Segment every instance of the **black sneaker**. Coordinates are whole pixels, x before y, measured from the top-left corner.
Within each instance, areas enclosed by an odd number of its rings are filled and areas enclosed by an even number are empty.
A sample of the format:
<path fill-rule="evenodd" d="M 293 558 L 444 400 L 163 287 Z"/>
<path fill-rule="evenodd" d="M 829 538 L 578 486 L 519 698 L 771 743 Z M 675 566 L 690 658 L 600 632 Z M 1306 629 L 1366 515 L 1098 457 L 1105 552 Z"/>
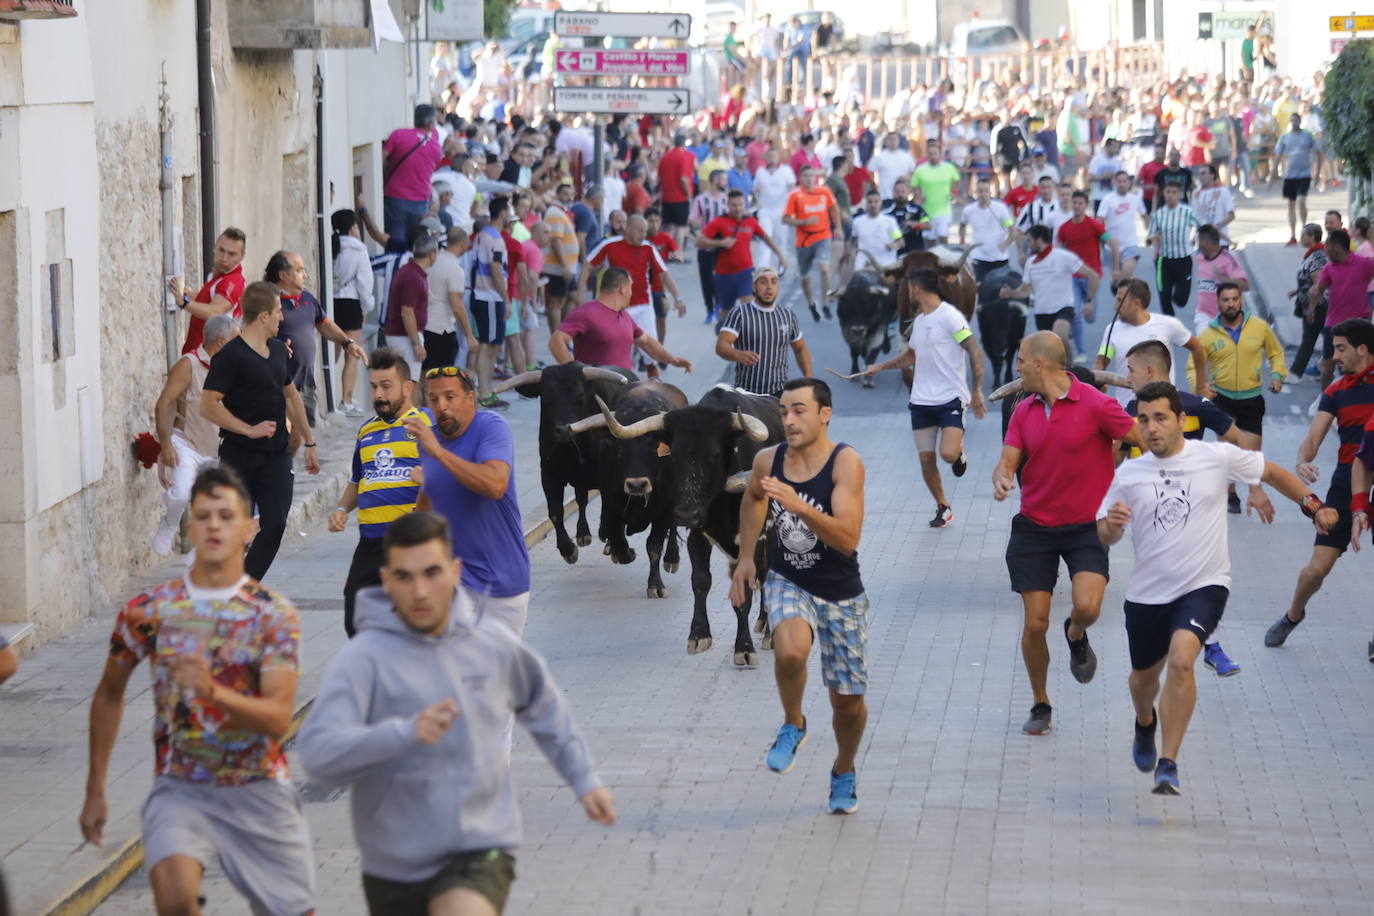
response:
<path fill-rule="evenodd" d="M 1374 639 L 1371 639 L 1368 645 L 1368 657 L 1370 662 L 1374 664 Z"/>
<path fill-rule="evenodd" d="M 821 320 L 821 316 L 817 307 L 814 303 L 808 302 L 808 306 L 813 319 L 818 322 Z"/>
<path fill-rule="evenodd" d="M 1143 726 L 1139 724 L 1138 719 L 1134 719 L 1134 739 L 1132 753 L 1135 764 L 1140 771 L 1148 773 L 1155 768 L 1157 761 L 1157 754 L 1155 742 L 1155 735 L 1158 724 L 1157 710 L 1152 710 L 1153 719 L 1149 726 Z"/>
<path fill-rule="evenodd" d="M 1065 636 L 1070 650 L 1070 669 L 1072 674 L 1079 683 L 1084 684 L 1089 683 L 1094 677 L 1097 665 L 1097 658 L 1089 643 L 1086 631 L 1082 638 L 1076 641 L 1068 637 L 1071 618 L 1065 618 L 1064 625 Z"/>
<path fill-rule="evenodd" d="M 951 507 L 944 505 L 938 505 L 934 518 L 929 522 L 929 526 L 933 528 L 943 528 L 952 520 L 953 516 Z"/>
<path fill-rule="evenodd" d="M 1029 717 L 1022 727 L 1022 733 L 1029 735 L 1042 735 L 1047 734 L 1051 731 L 1052 723 L 1052 706 L 1047 703 L 1036 703 L 1032 708 Z"/>
<path fill-rule="evenodd" d="M 1159 758 L 1155 773 L 1155 787 L 1152 794 L 1177 796 L 1181 794 L 1179 781 L 1178 770 L 1176 762 L 1168 758 Z"/>
<path fill-rule="evenodd" d="M 1228 496 L 1227 504 L 1229 514 L 1241 514 L 1241 503 L 1237 492 L 1231 492 Z"/>
<path fill-rule="evenodd" d="M 827 304 L 823 304 L 822 309 L 823 315 L 825 319 L 829 320 L 833 318 L 831 307 Z"/>
<path fill-rule="evenodd" d="M 961 452 L 960 457 L 950 466 L 955 477 L 962 477 L 966 472 L 968 468 L 967 455 Z"/>
<path fill-rule="evenodd" d="M 1301 621 L 1294 621 L 1289 618 L 1286 612 L 1265 632 L 1264 643 L 1267 647 L 1273 648 L 1282 646 L 1288 637 Z"/>

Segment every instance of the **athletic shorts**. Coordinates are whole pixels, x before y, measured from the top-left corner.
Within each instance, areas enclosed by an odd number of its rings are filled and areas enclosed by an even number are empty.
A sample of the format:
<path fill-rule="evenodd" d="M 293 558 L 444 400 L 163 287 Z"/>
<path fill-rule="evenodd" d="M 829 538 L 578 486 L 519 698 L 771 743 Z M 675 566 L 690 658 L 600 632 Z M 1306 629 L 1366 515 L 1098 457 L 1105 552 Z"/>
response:
<path fill-rule="evenodd" d="M 499 344 L 504 342 L 506 321 L 506 303 L 499 301 L 490 301 L 472 296 L 469 300 L 469 309 L 472 319 L 472 329 L 474 335 L 481 344 Z"/>
<path fill-rule="evenodd" d="M 1244 431 L 1258 436 L 1262 435 L 1263 421 L 1266 411 L 1266 403 L 1262 395 L 1249 398 L 1231 398 L 1219 393 L 1212 400 L 1220 409 L 1234 419 L 1237 427 Z"/>
<path fill-rule="evenodd" d="M 1127 262 L 1134 260 L 1138 261 L 1143 255 L 1143 249 L 1138 246 L 1127 246 L 1120 251 L 1120 260 L 1123 265 Z"/>
<path fill-rule="evenodd" d="M 908 404 L 912 431 L 935 427 L 964 429 L 964 409 L 962 401 L 957 398 L 940 405 L 926 405 Z"/>
<path fill-rule="evenodd" d="M 952 214 L 947 214 L 940 216 L 929 216 L 930 226 L 924 232 L 924 237 L 929 241 L 939 241 L 949 236 L 952 219 Z"/>
<path fill-rule="evenodd" d="M 1282 195 L 1284 199 L 1291 200 L 1295 200 L 1299 197 L 1304 197 L 1308 195 L 1310 189 L 1311 181 L 1310 177 L 1302 178 L 1285 178 L 1282 187 Z"/>
<path fill-rule="evenodd" d="M 722 320 L 741 298 L 752 297 L 753 268 L 748 268 L 744 270 L 728 274 L 716 274 L 715 281 L 716 302 Z"/>
<path fill-rule="evenodd" d="M 217 786 L 159 774 L 142 809 L 144 861 L 149 870 L 170 856 L 189 856 L 207 868 L 217 857 L 233 886 L 249 900 L 255 914 L 305 914 L 315 909 L 315 872 L 311 837 L 296 792 L 290 785 L 267 779 L 236 786 Z"/>
<path fill-rule="evenodd" d="M 363 326 L 363 315 L 359 300 L 355 298 L 334 298 L 334 319 L 339 328 L 345 332 L 361 330 Z"/>
<path fill-rule="evenodd" d="M 688 225 L 689 219 L 689 201 L 663 202 L 661 208 L 664 226 L 677 226 L 684 227 Z"/>
<path fill-rule="evenodd" d="M 1322 360 L 1334 360 L 1334 339 L 1332 331 L 1334 326 L 1330 327 L 1324 327 L 1321 332 L 1322 344 Z"/>
<path fill-rule="evenodd" d="M 1074 320 L 1075 311 L 1072 306 L 1067 306 L 1051 314 L 1034 314 L 1036 329 L 1040 331 L 1053 330 L 1054 323 L 1061 321 L 1072 324 Z"/>
<path fill-rule="evenodd" d="M 561 298 L 567 296 L 568 286 L 568 282 L 565 276 L 547 273 L 544 273 L 540 276 L 547 281 L 545 288 L 547 296 L 551 298 Z"/>
<path fill-rule="evenodd" d="M 1348 464 L 1340 464 L 1336 469 L 1332 476 L 1330 485 L 1325 498 L 1326 505 L 1338 511 L 1339 521 L 1329 534 L 1316 534 L 1314 545 L 1336 548 L 1343 553 L 1348 549 L 1352 533 L 1353 516 L 1350 511 L 1350 504 L 1352 496 L 1352 466 Z"/>
<path fill-rule="evenodd" d="M 659 318 L 666 318 L 668 315 L 668 308 L 665 291 L 653 291 L 651 296 L 654 313 Z"/>
<path fill-rule="evenodd" d="M 1124 601 L 1124 614 L 1132 670 L 1142 671 L 1152 668 L 1167 656 L 1173 633 L 1180 630 L 1187 630 L 1197 636 L 1200 644 L 1205 644 L 1221 621 L 1229 593 L 1225 586 L 1211 585 L 1191 591 L 1165 604 L 1146 604 L 1129 601 Z"/>
<path fill-rule="evenodd" d="M 806 621 L 820 645 L 823 685 L 842 695 L 863 695 L 868 682 L 867 659 L 868 617 L 869 604 L 865 594 L 840 601 L 829 601 L 810 594 L 785 577 L 770 571 L 763 582 L 763 596 L 767 607 L 770 626 L 774 632 L 784 620 L 798 618 Z"/>
<path fill-rule="evenodd" d="M 520 313 L 521 330 L 536 330 L 543 326 L 542 316 L 536 309 L 533 301 L 525 301 Z"/>
<path fill-rule="evenodd" d="M 386 346 L 392 349 L 406 361 L 411 375 L 412 380 L 419 380 L 422 376 L 421 363 L 408 336 L 384 335 L 384 339 Z"/>
<path fill-rule="evenodd" d="M 459 888 L 474 891 L 488 900 L 499 914 L 504 910 L 515 875 L 515 857 L 500 849 L 456 853 L 432 878 L 417 882 L 397 882 L 363 874 L 363 888 L 369 912 L 375 916 L 428 916 L 430 902 L 448 892 Z"/>
<path fill-rule="evenodd" d="M 521 330 L 521 314 L 523 307 L 523 303 L 518 300 L 507 302 L 508 312 L 505 319 L 504 328 L 506 337 L 515 336 L 519 334 Z"/>
<path fill-rule="evenodd" d="M 458 353 L 458 337 L 456 332 L 438 333 L 423 331 L 423 338 L 426 355 L 421 365 L 422 373 L 432 368 L 455 366 Z"/>
<path fill-rule="evenodd" d="M 1081 572 L 1096 573 L 1109 578 L 1108 549 L 1099 539 L 1095 521 L 1056 527 L 1043 526 L 1018 513 L 1013 519 L 1006 555 L 1012 590 L 1018 593 L 1052 591 L 1057 583 L 1060 558 L 1065 561 L 1071 578 Z"/>
<path fill-rule="evenodd" d="M 810 275 L 813 266 L 817 261 L 823 266 L 828 266 L 831 259 L 831 238 L 823 239 L 805 247 L 800 247 L 796 249 L 798 277 L 806 277 Z"/>

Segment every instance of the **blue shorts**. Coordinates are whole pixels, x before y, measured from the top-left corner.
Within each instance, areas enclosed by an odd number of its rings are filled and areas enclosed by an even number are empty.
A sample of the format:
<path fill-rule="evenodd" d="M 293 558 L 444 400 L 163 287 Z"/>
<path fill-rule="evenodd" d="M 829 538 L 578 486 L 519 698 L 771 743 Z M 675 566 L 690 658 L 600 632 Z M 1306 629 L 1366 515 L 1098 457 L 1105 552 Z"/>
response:
<path fill-rule="evenodd" d="M 504 301 L 490 301 L 471 296 L 469 300 L 469 309 L 472 319 L 472 328 L 474 335 L 481 344 L 498 344 L 503 343 L 506 335 L 507 307 Z"/>
<path fill-rule="evenodd" d="M 924 405 L 908 404 L 911 421 L 911 428 L 915 430 L 933 427 L 964 429 L 964 408 L 961 400 L 957 398 L 940 405 Z"/>
<path fill-rule="evenodd" d="M 1125 619 L 1132 670 L 1143 671 L 1152 668 L 1167 656 L 1173 633 L 1179 630 L 1187 630 L 1197 636 L 1199 643 L 1204 644 L 1219 624 L 1230 592 L 1225 586 L 1211 585 L 1196 589 L 1178 597 L 1168 604 L 1153 605 L 1128 601 L 1124 602 Z"/>
<path fill-rule="evenodd" d="M 716 274 L 715 281 L 716 306 L 720 311 L 722 319 L 736 305 L 741 298 L 752 297 L 753 268 L 749 268 L 742 271 L 728 274 Z"/>
<path fill-rule="evenodd" d="M 775 631 L 783 620 L 797 618 L 806 620 L 820 645 L 822 677 L 825 686 L 842 695 L 861 695 L 865 693 L 868 679 L 867 664 L 868 614 L 869 605 L 865 594 L 840 601 L 827 601 L 807 592 L 785 577 L 770 571 L 763 582 L 763 594 L 767 607 L 770 626 Z"/>

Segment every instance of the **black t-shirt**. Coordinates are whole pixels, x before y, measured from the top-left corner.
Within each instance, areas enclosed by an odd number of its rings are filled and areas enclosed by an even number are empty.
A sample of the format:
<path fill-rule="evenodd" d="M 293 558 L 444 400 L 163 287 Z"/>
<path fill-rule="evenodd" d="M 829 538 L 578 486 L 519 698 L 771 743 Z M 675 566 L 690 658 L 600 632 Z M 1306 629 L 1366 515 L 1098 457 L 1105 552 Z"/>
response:
<path fill-rule="evenodd" d="M 925 250 L 925 240 L 922 230 L 912 228 L 912 224 L 928 221 L 928 216 L 923 207 L 913 201 L 898 202 L 893 199 L 884 200 L 881 213 L 892 216 L 897 222 L 903 234 L 903 243 L 897 254 L 901 256 L 913 251 Z"/>
<path fill-rule="evenodd" d="M 251 426 L 268 420 L 277 422 L 276 433 L 271 437 L 254 439 L 221 429 L 221 444 L 271 453 L 286 451 L 289 440 L 286 425 L 286 401 L 284 389 L 289 382 L 287 347 L 279 340 L 270 338 L 268 356 L 264 358 L 240 337 L 230 341 L 213 357 L 204 385 L 204 390 L 223 393 L 223 405 L 239 420 Z"/>
<path fill-rule="evenodd" d="M 1187 202 L 1192 188 L 1193 176 L 1191 170 L 1181 166 L 1177 171 L 1166 167 L 1156 174 L 1155 181 L 1157 192 L 1154 199 L 1157 203 L 1157 208 L 1163 206 L 1164 198 L 1163 190 L 1167 184 L 1175 184 L 1180 186 L 1182 190 L 1182 202 Z"/>

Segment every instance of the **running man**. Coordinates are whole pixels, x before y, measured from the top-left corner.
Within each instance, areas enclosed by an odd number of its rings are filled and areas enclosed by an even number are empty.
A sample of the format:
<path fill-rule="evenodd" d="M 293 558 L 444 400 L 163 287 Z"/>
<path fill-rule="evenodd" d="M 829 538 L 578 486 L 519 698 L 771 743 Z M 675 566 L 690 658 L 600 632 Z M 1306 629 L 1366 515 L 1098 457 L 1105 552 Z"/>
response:
<path fill-rule="evenodd" d="M 582 300 L 587 300 L 586 287 L 598 267 L 618 267 L 628 272 L 631 279 L 631 303 L 625 311 L 647 338 L 657 341 L 657 323 L 652 294 L 653 281 L 660 278 L 667 292 L 674 301 L 681 299 L 681 295 L 657 248 L 647 240 L 647 222 L 641 215 L 627 217 L 624 236 L 607 238 L 588 255 L 588 269 L 582 277 Z M 641 357 L 641 371 L 648 370 L 651 377 L 657 376 L 657 366 Z"/>
<path fill-rule="evenodd" d="M 1031 255 L 1024 265 L 1022 286 L 1014 289 L 1004 284 L 998 295 L 1005 299 L 1024 299 L 1028 295 L 1033 296 L 1033 309 L 1036 327 L 1041 331 L 1050 331 L 1059 336 L 1066 354 L 1072 352 L 1071 334 L 1075 315 L 1075 275 L 1080 272 L 1085 274 L 1089 283 L 1088 309 L 1101 276 L 1068 249 L 1052 247 L 1053 232 L 1049 226 L 1037 224 L 1030 227 L 1028 234 Z"/>
<path fill-rule="evenodd" d="M 1123 603 L 1132 670 L 1129 686 L 1135 713 L 1133 759 L 1141 772 L 1154 772 L 1154 794 L 1180 795 L 1177 759 L 1196 701 L 1195 663 L 1204 643 L 1222 619 L 1231 583 L 1225 496 L 1228 482 L 1267 483 L 1302 507 L 1321 533 L 1329 531 L 1337 522 L 1337 511 L 1323 506 L 1292 473 L 1254 451 L 1246 451 L 1229 444 L 1187 440 L 1184 431 L 1185 413 L 1178 390 L 1164 381 L 1145 385 L 1138 393 L 1138 424 L 1149 453 L 1121 465 L 1098 511 L 1097 534 L 1105 545 L 1115 545 L 1130 526 L 1136 561 Z M 1156 730 L 1162 730 L 1162 754 L 1156 752 Z M 1161 695 L 1160 678 L 1167 667 L 1167 675 Z"/>
<path fill-rule="evenodd" d="M 1321 147 L 1311 132 L 1301 128 L 1302 116 L 1295 112 L 1289 117 L 1290 129 L 1280 137 L 1273 150 L 1273 162 L 1268 180 L 1271 185 L 1278 172 L 1278 163 L 1281 158 L 1285 161 L 1282 195 L 1287 202 L 1290 237 L 1287 246 L 1297 246 L 1296 230 L 1298 226 L 1307 224 L 1307 198 L 1314 172 L 1313 157 L 1316 159 L 1315 171 L 1320 173 L 1323 157 Z"/>
<path fill-rule="evenodd" d="M 852 232 L 859 252 L 855 261 L 855 270 L 880 270 L 900 258 L 899 252 L 903 245 L 903 232 L 894 216 L 882 212 L 882 199 L 877 190 L 869 189 L 863 198 L 863 211 L 852 220 Z"/>
<path fill-rule="evenodd" d="M 764 166 L 758 169 L 753 176 L 757 210 L 756 217 L 767 236 L 776 240 L 784 240 L 787 229 L 783 221 L 783 214 L 788 199 L 798 180 L 789 166 L 781 162 L 781 154 L 777 146 L 770 146 L 766 154 Z M 772 263 L 770 252 L 762 251 L 759 266 L 778 266 Z"/>
<path fill-rule="evenodd" d="M 1156 263 L 1156 286 L 1160 293 L 1161 309 L 1165 315 L 1172 316 L 1176 309 L 1182 310 L 1187 305 L 1192 283 L 1193 259 L 1190 232 L 1201 225 L 1195 211 L 1181 201 L 1184 193 L 1181 185 L 1171 182 L 1162 187 L 1163 206 L 1157 205 L 1152 215 L 1146 243 L 1153 246 Z"/>
<path fill-rule="evenodd" d="M 913 438 L 917 448 L 923 480 L 937 503 L 936 515 L 928 524 L 933 528 L 943 528 L 954 518 L 946 496 L 936 458 L 937 440 L 940 459 L 951 465 L 954 477 L 962 477 L 969 465 L 964 450 L 964 410 L 967 404 L 979 421 L 987 414 L 983 390 L 984 368 L 982 352 L 961 311 L 941 298 L 938 272 L 923 267 L 907 272 L 908 293 L 918 306 L 907 348 L 899 355 L 867 369 L 868 376 L 892 368 L 915 370 L 908 404 Z M 972 368 L 973 388 L 971 395 L 965 374 L 965 354 Z"/>
<path fill-rule="evenodd" d="M 1146 205 L 1140 193 L 1132 189 L 1132 179 L 1127 171 L 1118 171 L 1113 178 L 1113 189 L 1102 197 L 1096 211 L 1097 218 L 1104 224 L 1109 235 L 1117 243 L 1119 255 L 1119 269 L 1114 272 L 1117 280 L 1133 278 L 1136 265 L 1142 254 L 1140 243 L 1140 231 L 1147 216 Z"/>
<path fill-rule="evenodd" d="M 772 268 L 764 267 L 756 272 L 753 282 L 753 298 L 736 304 L 725 317 L 717 338 L 716 354 L 735 365 L 734 387 L 745 391 L 779 397 L 788 378 L 788 349 L 792 352 L 802 376 L 809 377 L 812 369 L 811 357 L 795 314 L 791 309 L 775 305 L 780 285 L 778 274 Z"/>
<path fill-rule="evenodd" d="M 1046 637 L 1061 556 L 1067 564 L 1072 584 L 1072 610 L 1063 625 L 1070 652 L 1070 671 L 1079 683 L 1091 682 L 1098 663 L 1085 631 L 1098 619 L 1108 579 L 1108 553 L 1097 535 L 1095 514 L 1112 480 L 1114 443 L 1120 439 L 1140 444 L 1132 421 L 1116 400 L 1066 372 L 1066 349 L 1058 335 L 1041 330 L 1024 338 L 1017 358 L 1026 398 L 1014 409 L 993 478 L 995 500 L 1004 501 L 1016 487 L 1019 472 L 1023 489 L 1020 510 L 1014 518 L 1006 555 L 1012 589 L 1022 596 L 1025 619 L 1020 642 L 1035 702 L 1022 729 L 1028 735 L 1046 735 L 1052 728 L 1052 709 L 1047 690 L 1049 652 Z"/>
<path fill-rule="evenodd" d="M 245 573 L 244 550 L 254 531 L 250 492 L 233 471 L 223 467 L 203 470 L 192 486 L 188 530 L 195 557 L 187 574 L 135 597 L 117 616 L 105 668 L 91 704 L 89 768 L 80 825 L 84 840 L 101 846 L 108 815 L 105 791 L 110 760 L 119 732 L 128 683 L 138 662 L 149 658 L 154 696 L 155 779 L 141 815 L 144 858 L 158 913 L 197 913 L 202 872 L 217 858 L 228 878 L 258 914 L 312 914 L 315 895 L 312 843 L 280 742 L 291 722 L 298 684 L 300 625 L 295 606 Z"/>
<path fill-rule="evenodd" d="M 834 195 L 821 183 L 821 170 L 805 165 L 801 170 L 799 187 L 789 196 L 782 218 L 784 223 L 795 228 L 797 266 L 803 292 L 813 319 L 817 321 L 822 320 L 813 296 L 810 277 L 813 266 L 820 272 L 820 292 L 825 319 L 830 319 L 832 314 L 829 304 L 831 250 L 833 233 L 839 228 L 841 218 Z"/>
<path fill-rule="evenodd" d="M 1143 280 L 1133 278 L 1120 280 L 1116 285 L 1116 314 L 1104 332 L 1094 368 L 1100 370 L 1109 368 L 1119 374 L 1127 374 L 1127 356 L 1137 344 L 1147 340 L 1161 341 L 1168 349 L 1172 364 L 1173 349 L 1178 348 L 1189 350 L 1194 370 L 1194 389 L 1203 397 L 1213 396 L 1207 385 L 1207 362 L 1202 343 L 1175 317 L 1153 313 L 1149 310 L 1151 295 L 1149 287 Z M 1123 389 L 1116 395 L 1123 406 L 1132 396 Z M 1172 372 L 1163 380 L 1175 382 Z"/>
<path fill-rule="evenodd" d="M 1015 221 L 1010 209 L 1004 202 L 991 198 L 991 178 L 981 177 L 976 180 L 974 202 L 963 207 L 959 229 L 959 244 L 965 245 L 970 227 L 972 238 L 971 266 L 975 281 L 980 283 L 986 275 L 1008 265 L 1008 250 L 1012 243 L 1011 229 Z"/>
<path fill-rule="evenodd" d="M 858 811 L 855 759 L 866 723 L 868 602 L 860 576 L 857 549 L 862 534 L 865 467 L 854 448 L 834 442 L 827 435 L 832 412 L 831 392 L 827 383 L 810 377 L 787 381 L 781 399 L 786 442 L 758 453 L 741 505 L 740 544 L 755 544 L 763 532 L 765 519 L 772 518 L 768 536 L 768 571 L 763 587 L 772 632 L 776 680 L 785 718 L 765 759 L 768 768 L 783 775 L 794 768 L 796 753 L 807 738 L 807 720 L 802 711 L 809 653 L 814 639 L 820 641 L 822 678 L 829 693 L 837 754 L 830 771 L 829 811 L 836 815 Z M 749 589 L 759 589 L 753 552 L 743 549 L 732 577 L 730 597 L 734 606 L 742 606 Z"/>
<path fill-rule="evenodd" d="M 350 786 L 355 838 L 361 852 L 364 895 L 373 916 L 427 916 L 431 914 L 500 914 L 515 876 L 513 851 L 519 843 L 521 828 L 507 757 L 488 750 L 502 740 L 502 724 L 518 716 L 593 821 L 608 826 L 616 821 L 613 796 L 593 772 L 587 744 L 573 721 L 569 705 L 541 657 L 502 626 L 475 614 L 459 582 L 463 565 L 451 552 L 449 526 L 439 516 L 419 511 L 396 520 L 384 538 L 383 586 L 360 593 L 359 634 L 329 663 L 319 695 L 299 737 L 300 760 L 312 779 L 327 785 Z"/>
<path fill-rule="evenodd" d="M 737 189 L 727 192 L 728 210 L 726 215 L 714 219 L 705 226 L 695 240 L 696 248 L 715 250 L 715 288 L 716 297 L 715 314 L 721 321 L 740 303 L 748 303 L 752 297 L 754 268 L 751 243 L 756 238 L 763 242 L 773 253 L 785 271 L 786 259 L 782 251 L 754 217 L 747 215 L 745 193 Z"/>
<path fill-rule="evenodd" d="M 1297 473 L 1305 483 L 1314 484 L 1318 477 L 1318 467 L 1314 462 L 1323 441 L 1333 422 L 1337 425 L 1339 441 L 1338 464 L 1332 476 L 1325 503 L 1338 511 L 1340 518 L 1326 533 L 1318 532 L 1310 560 L 1299 575 L 1290 609 L 1265 632 L 1265 645 L 1272 648 L 1282 646 L 1293 630 L 1305 619 L 1307 606 L 1350 543 L 1352 531 L 1352 461 L 1361 444 L 1366 425 L 1374 420 L 1374 325 L 1363 319 L 1349 319 L 1331 328 L 1335 358 L 1345 374 L 1327 388 L 1319 400 L 1318 410 L 1298 451 Z"/>
<path fill-rule="evenodd" d="M 916 167 L 911 173 L 910 184 L 922 192 L 921 203 L 930 217 L 930 226 L 925 232 L 926 239 L 931 245 L 947 242 L 952 221 L 953 204 L 956 200 L 955 191 L 962 177 L 958 165 L 944 159 L 940 143 L 931 139 L 927 144 L 927 160 Z"/>

